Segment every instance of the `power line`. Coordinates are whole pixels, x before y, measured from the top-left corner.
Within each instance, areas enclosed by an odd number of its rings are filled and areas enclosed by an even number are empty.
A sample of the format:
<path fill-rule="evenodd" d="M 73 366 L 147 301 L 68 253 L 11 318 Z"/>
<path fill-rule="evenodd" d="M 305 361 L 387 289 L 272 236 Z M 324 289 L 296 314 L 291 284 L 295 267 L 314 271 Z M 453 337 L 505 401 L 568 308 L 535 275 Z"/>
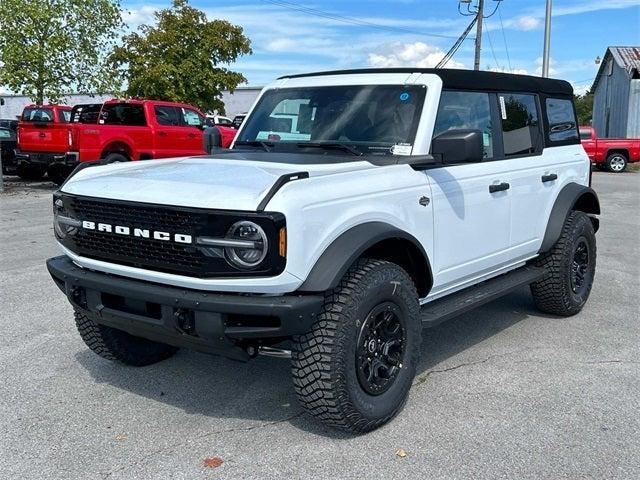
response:
<path fill-rule="evenodd" d="M 502 35 L 504 43 L 509 69 L 511 71 L 513 71 L 510 60 L 510 58 L 507 41 L 506 38 L 505 30 L 503 24 L 502 17 L 500 11 L 498 11 L 499 20 L 500 22 L 500 26 L 502 31 Z"/>
<path fill-rule="evenodd" d="M 286 1 L 282 0 L 261 0 L 262 2 L 307 14 L 323 18 L 330 19 L 349 24 L 389 31 L 409 33 L 424 36 L 451 39 L 456 39 L 457 37 L 449 35 L 429 33 L 405 28 L 383 25 L 360 19 L 340 15 Z"/>
<path fill-rule="evenodd" d="M 454 55 L 457 51 L 472 29 L 477 21 L 477 17 L 474 17 L 468 26 L 443 58 L 436 66 L 435 68 L 443 68 Z"/>
<path fill-rule="evenodd" d="M 489 41 L 491 52 L 497 68 L 499 69 L 501 68 L 496 57 L 494 48 L 490 32 L 490 28 L 487 21 L 487 30 L 486 28 L 487 37 Z"/>

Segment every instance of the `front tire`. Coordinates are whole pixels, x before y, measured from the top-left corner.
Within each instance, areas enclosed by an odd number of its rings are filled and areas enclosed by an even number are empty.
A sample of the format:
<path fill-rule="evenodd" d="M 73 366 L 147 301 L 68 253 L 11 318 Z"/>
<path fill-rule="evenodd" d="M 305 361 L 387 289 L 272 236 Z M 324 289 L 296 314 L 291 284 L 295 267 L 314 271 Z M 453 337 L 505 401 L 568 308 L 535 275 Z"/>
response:
<path fill-rule="evenodd" d="M 581 311 L 589 296 L 594 281 L 596 262 L 596 243 L 595 234 L 592 222 L 585 213 L 578 211 L 572 211 L 566 219 L 560 238 L 549 252 L 542 255 L 537 261 L 537 266 L 544 268 L 546 273 L 544 277 L 530 286 L 537 308 L 544 312 L 561 316 L 569 316 L 574 315 Z"/>
<path fill-rule="evenodd" d="M 344 276 L 338 287 L 326 293 L 324 308 L 310 332 L 294 338 L 292 353 L 292 371 L 295 390 L 300 403 L 308 412 L 328 425 L 352 432 L 362 433 L 379 427 L 395 416 L 404 406 L 419 361 L 421 338 L 420 310 L 417 292 L 409 275 L 397 265 L 382 260 L 360 259 Z"/>
<path fill-rule="evenodd" d="M 607 158 L 605 163 L 607 171 L 614 173 L 619 173 L 623 172 L 626 168 L 627 164 L 627 157 L 622 153 L 611 153 Z"/>
<path fill-rule="evenodd" d="M 146 366 L 162 361 L 174 355 L 178 348 L 131 335 L 123 331 L 96 323 L 91 317 L 81 310 L 76 310 L 74 314 L 77 328 L 84 342 L 93 352 L 106 359 L 132 366 Z"/>

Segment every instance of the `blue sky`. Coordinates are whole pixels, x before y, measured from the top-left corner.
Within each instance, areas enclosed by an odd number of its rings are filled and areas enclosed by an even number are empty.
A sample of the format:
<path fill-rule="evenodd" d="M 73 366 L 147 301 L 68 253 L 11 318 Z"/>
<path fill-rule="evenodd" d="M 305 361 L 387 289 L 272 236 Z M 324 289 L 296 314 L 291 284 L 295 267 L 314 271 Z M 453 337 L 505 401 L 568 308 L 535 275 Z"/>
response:
<path fill-rule="evenodd" d="M 244 27 L 246 33 L 252 41 L 254 55 L 243 57 L 233 66 L 247 77 L 249 86 L 261 86 L 281 75 L 299 72 L 339 68 L 399 66 L 434 66 L 471 20 L 458 14 L 458 0 L 274 0 L 191 0 L 192 5 L 205 11 L 209 18 L 222 18 Z M 640 0 L 553 0 L 551 76 L 568 79 L 579 93 L 590 85 L 597 69 L 595 57 L 602 56 L 608 45 L 640 45 Z M 533 74 L 539 74 L 542 54 L 545 0 L 502 0 L 497 13 L 485 21 L 481 68 Z M 153 12 L 170 4 L 168 0 L 155 3 L 142 3 L 124 0 L 122 5 L 128 12 L 125 19 L 131 28 L 153 21 Z M 473 64 L 473 40 L 466 40 L 449 65 L 461 68 L 471 68 Z M 493 0 L 484 0 L 489 14 L 496 4 Z M 299 11 L 296 5 L 317 10 L 313 13 Z"/>

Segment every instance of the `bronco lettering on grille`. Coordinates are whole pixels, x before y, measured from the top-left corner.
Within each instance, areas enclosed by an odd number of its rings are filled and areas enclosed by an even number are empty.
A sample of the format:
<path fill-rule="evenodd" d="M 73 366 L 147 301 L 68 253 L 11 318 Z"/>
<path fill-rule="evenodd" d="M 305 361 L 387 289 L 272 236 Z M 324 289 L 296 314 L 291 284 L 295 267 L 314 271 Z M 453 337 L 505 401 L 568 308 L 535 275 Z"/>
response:
<path fill-rule="evenodd" d="M 98 223 L 90 221 L 82 221 L 82 227 L 87 230 L 94 230 L 100 232 L 104 232 L 149 239 L 150 238 L 163 241 L 170 241 L 172 240 L 177 243 L 189 244 L 193 243 L 192 236 L 185 234 L 172 234 L 168 232 L 158 231 L 152 231 L 148 229 L 138 228 L 132 228 L 127 226 L 115 225 L 104 223 Z"/>

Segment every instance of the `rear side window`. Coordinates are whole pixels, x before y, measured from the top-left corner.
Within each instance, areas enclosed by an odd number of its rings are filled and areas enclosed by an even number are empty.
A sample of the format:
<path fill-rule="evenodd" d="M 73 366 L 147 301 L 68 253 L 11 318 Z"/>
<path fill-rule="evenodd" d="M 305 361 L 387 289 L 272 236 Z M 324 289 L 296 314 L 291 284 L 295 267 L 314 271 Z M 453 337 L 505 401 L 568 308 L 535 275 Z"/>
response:
<path fill-rule="evenodd" d="M 52 122 L 54 118 L 53 110 L 48 108 L 26 108 L 23 112 L 22 121 L 33 122 Z"/>
<path fill-rule="evenodd" d="M 111 104 L 104 106 L 101 113 L 99 122 L 100 124 L 115 125 L 140 126 L 145 126 L 146 124 L 144 112 L 142 105 L 134 104 Z"/>
<path fill-rule="evenodd" d="M 166 126 L 180 126 L 181 122 L 178 109 L 170 106 L 155 105 L 154 110 L 158 124 Z"/>
<path fill-rule="evenodd" d="M 488 93 L 455 91 L 443 91 L 441 97 L 434 129 L 434 137 L 449 130 L 464 129 L 476 129 L 481 131 L 483 135 L 484 157 L 489 159 L 494 157 L 493 132 L 489 95 Z"/>
<path fill-rule="evenodd" d="M 548 137 L 551 142 L 557 142 L 569 140 L 578 140 L 577 128 L 573 102 L 567 99 L 547 98 L 545 103 L 549 128 Z"/>
<path fill-rule="evenodd" d="M 535 153 L 541 150 L 541 139 L 539 119 L 536 98 L 534 95 L 524 94 L 500 94 L 499 98 L 503 137 L 504 151 L 506 157 L 518 155 L 523 155 Z"/>
<path fill-rule="evenodd" d="M 58 117 L 59 121 L 63 123 L 68 123 L 70 122 L 71 114 L 71 110 L 59 110 Z"/>

